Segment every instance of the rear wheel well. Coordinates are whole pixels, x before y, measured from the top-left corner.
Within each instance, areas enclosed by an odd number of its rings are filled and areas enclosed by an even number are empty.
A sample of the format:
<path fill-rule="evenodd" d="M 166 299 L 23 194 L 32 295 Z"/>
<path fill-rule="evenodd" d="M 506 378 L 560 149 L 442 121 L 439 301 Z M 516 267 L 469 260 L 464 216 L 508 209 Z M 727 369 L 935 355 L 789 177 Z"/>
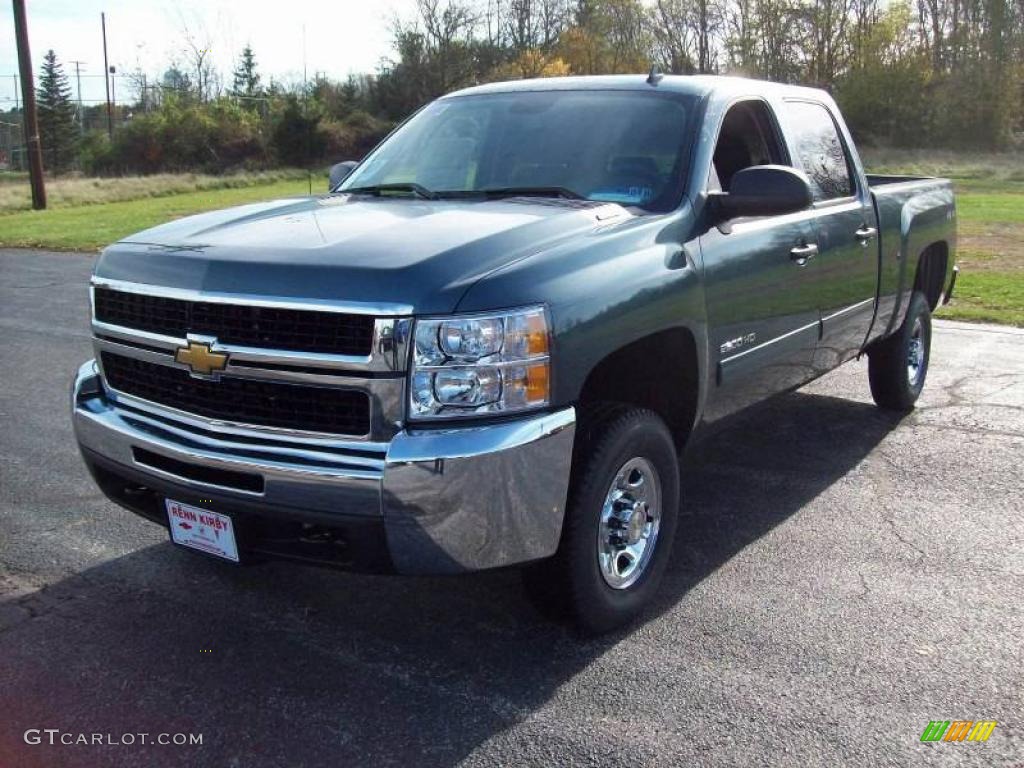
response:
<path fill-rule="evenodd" d="M 937 242 L 930 245 L 923 250 L 918 261 L 914 286 L 914 290 L 922 292 L 928 300 L 929 306 L 932 311 L 937 308 L 943 291 L 948 262 L 948 245 L 944 242 Z"/>
<path fill-rule="evenodd" d="M 621 404 L 644 408 L 654 411 L 665 421 L 678 448 L 684 445 L 692 427 L 696 413 L 699 389 L 698 362 L 695 339 L 687 329 L 679 327 L 659 332 L 633 342 L 609 354 L 591 370 L 582 388 L 579 400 L 583 415 L 605 412 L 598 405 Z"/>

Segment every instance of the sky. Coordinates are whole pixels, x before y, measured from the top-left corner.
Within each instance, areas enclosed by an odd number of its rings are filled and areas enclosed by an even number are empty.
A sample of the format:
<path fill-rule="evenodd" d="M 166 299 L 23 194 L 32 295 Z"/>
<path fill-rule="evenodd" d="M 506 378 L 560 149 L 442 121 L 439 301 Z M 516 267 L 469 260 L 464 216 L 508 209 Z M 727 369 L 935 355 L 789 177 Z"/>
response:
<path fill-rule="evenodd" d="M 228 85 L 237 56 L 246 43 L 252 44 L 264 83 L 271 77 L 288 82 L 299 82 L 303 76 L 303 40 L 305 36 L 305 64 L 310 80 L 318 72 L 339 80 L 351 73 L 373 72 L 381 58 L 392 54 L 390 26 L 395 15 L 411 19 L 416 0 L 290 0 L 286 2 L 258 0 L 27 0 L 28 24 L 34 74 L 38 82 L 40 64 L 47 49 L 53 48 L 70 79 L 73 98 L 77 95 L 74 60 L 81 61 L 81 95 L 84 102 L 100 102 L 104 100 L 103 55 L 100 14 L 105 11 L 109 62 L 125 75 L 139 67 L 151 78 L 158 78 L 173 59 L 185 63 L 183 27 L 194 30 L 198 39 L 209 37 L 215 65 Z M 0 109 L 9 109 L 15 104 L 15 74 L 19 72 L 11 1 L 0 2 Z M 115 88 L 128 88 L 128 81 L 118 79 Z"/>

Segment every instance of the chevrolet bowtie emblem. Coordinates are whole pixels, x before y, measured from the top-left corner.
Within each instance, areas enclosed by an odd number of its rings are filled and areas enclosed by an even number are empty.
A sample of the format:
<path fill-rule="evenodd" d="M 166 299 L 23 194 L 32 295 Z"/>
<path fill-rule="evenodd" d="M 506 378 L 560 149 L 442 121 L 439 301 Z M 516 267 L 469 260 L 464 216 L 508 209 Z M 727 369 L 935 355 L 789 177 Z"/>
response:
<path fill-rule="evenodd" d="M 175 362 L 188 366 L 193 374 L 206 375 L 224 370 L 227 364 L 228 358 L 227 354 L 212 351 L 209 344 L 196 341 L 189 341 L 187 346 L 176 349 Z"/>

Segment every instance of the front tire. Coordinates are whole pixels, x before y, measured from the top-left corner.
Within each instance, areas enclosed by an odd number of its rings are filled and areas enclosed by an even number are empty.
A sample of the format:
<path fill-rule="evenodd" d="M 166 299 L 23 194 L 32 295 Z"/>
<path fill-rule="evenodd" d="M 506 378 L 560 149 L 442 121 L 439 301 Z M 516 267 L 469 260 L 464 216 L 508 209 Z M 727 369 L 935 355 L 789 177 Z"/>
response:
<path fill-rule="evenodd" d="M 907 314 L 901 327 L 891 336 L 876 344 L 869 352 L 869 378 L 872 395 L 875 402 L 881 408 L 904 412 L 912 409 L 924 386 L 930 358 L 931 326 L 930 305 L 922 292 L 916 290 L 912 294 Z"/>
<path fill-rule="evenodd" d="M 678 460 L 671 433 L 657 414 L 643 409 L 623 408 L 607 412 L 585 432 L 575 456 L 572 481 L 560 545 L 554 557 L 524 570 L 524 584 L 532 600 L 549 616 L 571 619 L 583 632 L 599 634 L 632 621 L 654 597 L 669 560 L 678 517 L 679 493 Z"/>

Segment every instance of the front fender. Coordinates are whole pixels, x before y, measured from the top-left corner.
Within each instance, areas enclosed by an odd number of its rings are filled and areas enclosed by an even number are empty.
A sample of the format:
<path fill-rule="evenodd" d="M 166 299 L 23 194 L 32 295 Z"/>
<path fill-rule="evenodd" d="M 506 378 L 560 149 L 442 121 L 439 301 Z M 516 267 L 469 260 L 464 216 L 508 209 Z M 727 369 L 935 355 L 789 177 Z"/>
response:
<path fill-rule="evenodd" d="M 471 288 L 460 303 L 457 311 L 479 311 L 542 302 L 548 306 L 553 326 L 552 375 L 552 405 L 559 407 L 576 403 L 590 372 L 610 353 L 660 331 L 683 327 L 693 336 L 697 350 L 700 412 L 706 394 L 707 328 L 699 249 L 683 247 L 692 220 L 688 209 L 663 216 L 636 216 L 496 271 Z"/>

